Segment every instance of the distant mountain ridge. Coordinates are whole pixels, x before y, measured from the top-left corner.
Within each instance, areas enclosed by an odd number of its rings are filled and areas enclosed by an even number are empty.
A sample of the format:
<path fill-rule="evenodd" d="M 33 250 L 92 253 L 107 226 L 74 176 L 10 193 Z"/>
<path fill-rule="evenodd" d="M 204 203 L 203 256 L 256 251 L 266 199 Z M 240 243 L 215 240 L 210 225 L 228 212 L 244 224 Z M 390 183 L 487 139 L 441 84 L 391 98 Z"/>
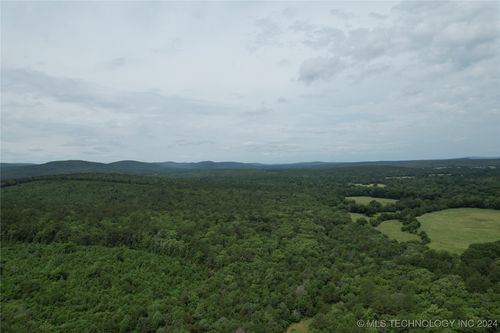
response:
<path fill-rule="evenodd" d="M 37 165 L 34 163 L 0 163 L 0 167 L 2 168 L 15 167 L 24 166 L 33 165 Z"/>
<path fill-rule="evenodd" d="M 204 170 L 236 170 L 267 169 L 271 170 L 284 169 L 301 169 L 341 167 L 370 165 L 393 166 L 416 168 L 478 167 L 485 167 L 500 168 L 500 158 L 490 158 L 486 159 L 474 158 L 461 158 L 457 159 L 433 160 L 391 161 L 349 162 L 305 162 L 281 164 L 246 163 L 229 161 L 217 162 L 212 161 L 190 162 L 144 162 L 129 160 L 118 161 L 110 163 L 103 163 L 78 160 L 54 161 L 41 164 L 19 163 L 0 163 L 0 179 L 8 179 L 62 174 L 81 173 L 116 173 L 146 175 L 168 175 L 176 172 Z"/>

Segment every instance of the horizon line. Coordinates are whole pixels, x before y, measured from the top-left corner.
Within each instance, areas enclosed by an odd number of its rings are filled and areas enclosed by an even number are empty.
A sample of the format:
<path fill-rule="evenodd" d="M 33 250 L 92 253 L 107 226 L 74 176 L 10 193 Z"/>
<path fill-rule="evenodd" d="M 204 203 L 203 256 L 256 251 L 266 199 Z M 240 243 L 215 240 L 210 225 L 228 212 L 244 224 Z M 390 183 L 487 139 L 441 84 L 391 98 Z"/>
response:
<path fill-rule="evenodd" d="M 329 161 L 313 160 L 289 162 L 272 163 L 256 162 L 244 162 L 233 160 L 203 160 L 187 162 L 188 161 L 175 161 L 171 160 L 163 161 L 145 161 L 129 159 L 119 160 L 108 162 L 103 162 L 79 159 L 70 159 L 52 160 L 38 163 L 34 162 L 8 162 L 0 161 L 0 164 L 17 164 L 36 165 L 40 165 L 57 162 L 84 162 L 102 164 L 106 165 L 121 162 L 133 162 L 153 164 L 169 163 L 184 164 L 195 164 L 208 162 L 213 163 L 232 163 L 249 164 L 272 165 L 288 165 L 310 163 L 336 164 L 359 163 L 393 162 L 427 161 L 454 160 L 466 159 L 479 160 L 500 159 L 500 156 L 460 156 L 462 157 L 440 158 L 407 159 L 396 160 L 398 159 L 390 160 L 392 159 L 371 160 L 349 161 Z"/>

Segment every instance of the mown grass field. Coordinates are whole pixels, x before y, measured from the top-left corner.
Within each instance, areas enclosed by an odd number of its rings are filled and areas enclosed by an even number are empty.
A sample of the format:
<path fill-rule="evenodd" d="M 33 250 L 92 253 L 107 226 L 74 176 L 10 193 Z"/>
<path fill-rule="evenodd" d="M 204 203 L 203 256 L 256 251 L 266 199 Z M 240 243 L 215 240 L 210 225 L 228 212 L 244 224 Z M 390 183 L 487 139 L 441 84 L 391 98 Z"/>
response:
<path fill-rule="evenodd" d="M 445 250 L 455 253 L 462 253 L 470 244 L 477 243 L 485 243 L 500 240 L 500 211 L 490 209 L 468 208 L 455 208 L 434 212 L 418 217 L 418 219 L 421 223 L 421 230 L 425 231 L 431 239 L 430 247 L 437 250 Z"/>
<path fill-rule="evenodd" d="M 402 242 L 416 240 L 420 240 L 420 237 L 418 235 L 409 233 L 410 232 L 405 232 L 401 231 L 402 223 L 398 220 L 388 220 L 381 223 L 377 228 L 379 230 L 385 234 L 390 238 Z"/>
<path fill-rule="evenodd" d="M 372 200 L 374 200 L 379 202 L 382 204 L 387 204 L 396 202 L 398 200 L 385 198 L 381 198 L 366 196 L 350 196 L 345 198 L 349 200 L 353 200 L 358 204 L 368 205 Z"/>

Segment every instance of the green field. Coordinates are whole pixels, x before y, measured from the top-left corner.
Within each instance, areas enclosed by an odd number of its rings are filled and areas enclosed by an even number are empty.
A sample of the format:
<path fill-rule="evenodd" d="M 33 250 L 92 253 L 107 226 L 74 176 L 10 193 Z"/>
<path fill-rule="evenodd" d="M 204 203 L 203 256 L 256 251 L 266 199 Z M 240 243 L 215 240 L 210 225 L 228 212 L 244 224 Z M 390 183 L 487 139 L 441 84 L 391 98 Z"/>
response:
<path fill-rule="evenodd" d="M 387 179 L 413 179 L 416 177 L 412 176 L 396 176 L 392 177 L 384 177 Z"/>
<path fill-rule="evenodd" d="M 398 200 L 385 198 L 381 198 L 366 196 L 351 196 L 345 198 L 349 200 L 353 200 L 358 204 L 368 205 L 372 200 L 374 200 L 379 202 L 382 204 L 387 204 L 396 202 Z"/>
<path fill-rule="evenodd" d="M 358 183 L 353 184 L 351 185 L 362 187 L 379 187 L 383 188 L 387 186 L 385 184 L 377 183 L 364 184 Z"/>
<path fill-rule="evenodd" d="M 409 233 L 410 232 L 405 232 L 401 231 L 402 223 L 398 220 L 389 220 L 381 223 L 377 228 L 379 230 L 390 238 L 402 242 L 416 240 L 420 240 L 420 237 L 418 235 Z"/>
<path fill-rule="evenodd" d="M 427 233 L 431 240 L 430 247 L 437 250 L 445 250 L 455 253 L 460 253 L 467 249 L 470 244 L 477 243 L 485 243 L 500 240 L 500 211 L 490 209 L 468 208 L 456 208 L 454 209 L 448 209 L 427 214 L 417 218 L 421 223 L 421 229 Z"/>
<path fill-rule="evenodd" d="M 368 220 L 371 218 L 367 216 L 366 215 L 358 213 L 349 213 L 350 216 L 353 222 L 354 222 L 358 219 L 360 218 L 364 218 Z"/>

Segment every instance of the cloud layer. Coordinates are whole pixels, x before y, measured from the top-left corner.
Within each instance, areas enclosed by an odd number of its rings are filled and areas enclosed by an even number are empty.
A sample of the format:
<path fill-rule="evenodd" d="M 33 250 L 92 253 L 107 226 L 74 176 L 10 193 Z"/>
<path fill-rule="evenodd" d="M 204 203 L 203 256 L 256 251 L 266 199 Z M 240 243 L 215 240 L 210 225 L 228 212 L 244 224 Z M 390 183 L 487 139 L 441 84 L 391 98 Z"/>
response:
<path fill-rule="evenodd" d="M 235 160 L 253 162 L 334 161 L 492 156 L 500 156 L 500 117 L 498 88 L 500 84 L 500 12 L 498 2 L 306 3 L 103 3 L 24 3 L 4 2 L 2 6 L 1 130 L 2 162 L 40 162 L 57 159 L 83 159 L 101 161 L 128 159 L 163 161 Z"/>

